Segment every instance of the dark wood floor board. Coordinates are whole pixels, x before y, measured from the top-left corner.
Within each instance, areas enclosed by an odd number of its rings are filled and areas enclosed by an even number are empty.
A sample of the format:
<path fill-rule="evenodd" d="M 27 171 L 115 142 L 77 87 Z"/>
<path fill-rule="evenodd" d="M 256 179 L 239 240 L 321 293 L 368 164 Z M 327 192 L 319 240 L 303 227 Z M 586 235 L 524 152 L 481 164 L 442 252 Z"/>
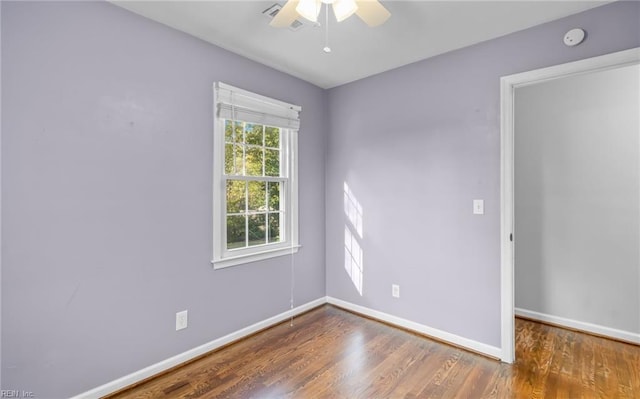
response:
<path fill-rule="evenodd" d="M 595 392 L 595 349 L 594 340 L 584 340 L 582 347 L 582 356 L 580 364 L 580 378 L 582 390 L 585 391 Z"/>
<path fill-rule="evenodd" d="M 381 397 L 389 397 L 393 394 L 398 394 L 399 387 L 410 381 L 414 378 L 415 374 L 410 371 L 420 371 L 420 365 L 425 364 L 427 354 L 430 353 L 428 348 L 418 348 L 409 341 L 398 350 L 394 352 L 389 356 L 388 361 L 385 361 L 384 367 L 379 367 L 378 376 L 376 386 L 371 385 L 363 391 L 361 397 L 373 397 L 373 392 L 377 393 Z"/>
<path fill-rule="evenodd" d="M 633 392 L 640 392 L 640 361 L 636 361 L 639 359 L 633 354 L 636 353 L 637 346 L 627 344 L 628 350 L 622 351 L 622 363 L 629 365 L 630 384 Z"/>
<path fill-rule="evenodd" d="M 513 398 L 517 397 L 515 393 L 517 390 L 516 378 L 517 372 L 514 370 L 517 368 L 502 364 L 497 369 L 497 370 L 489 380 L 489 382 L 484 390 L 485 391 L 479 390 L 479 392 L 483 392 L 477 397 L 481 398 L 492 399 Z M 523 395 L 522 397 L 527 397 Z"/>
<path fill-rule="evenodd" d="M 531 399 L 540 399 L 550 397 L 552 395 L 556 396 L 565 395 L 562 397 L 567 397 L 567 394 L 562 392 L 562 391 L 571 380 L 566 380 L 566 384 L 557 384 L 563 382 L 560 379 L 560 371 L 563 360 L 563 348 L 565 331 L 559 331 L 557 334 L 553 335 L 553 344 L 549 358 L 548 374 L 544 380 L 544 393 L 541 395 L 533 395 Z"/>
<path fill-rule="evenodd" d="M 362 350 L 362 336 L 358 335 L 347 348 L 343 355 L 332 364 L 326 365 L 324 369 L 317 373 L 317 384 L 306 384 L 293 392 L 295 397 L 305 397 L 305 395 L 317 395 L 321 397 L 333 395 L 337 397 L 344 397 L 358 388 L 364 385 L 363 378 L 363 371 L 371 369 L 381 361 L 382 357 L 374 352 L 368 353 Z M 380 346 L 389 341 L 390 337 L 378 334 L 370 338 L 371 342 L 374 346 Z"/>
<path fill-rule="evenodd" d="M 634 365 L 630 363 L 630 367 L 621 367 L 621 365 L 627 364 L 625 355 L 628 351 L 623 351 L 617 350 L 617 345 L 610 342 L 607 342 L 609 351 L 612 355 L 612 359 L 616 367 L 616 373 L 620 396 L 629 397 L 634 392 L 640 392 L 640 384 L 637 383 L 638 379 L 640 378 L 638 368 L 640 361 Z"/>
<path fill-rule="evenodd" d="M 607 340 L 601 339 L 601 343 L 599 346 L 597 361 L 596 376 L 596 388 L 602 396 L 609 394 L 614 390 L 618 391 L 618 378 L 615 361 L 615 354 L 608 350 L 608 344 Z M 616 397 L 619 397 L 616 392 Z"/>
<path fill-rule="evenodd" d="M 460 386 L 455 390 L 455 398 L 470 398 L 479 397 L 488 385 L 491 378 L 495 372 L 495 367 L 488 367 L 480 362 L 481 363 L 474 366 L 467 377 Z"/>
<path fill-rule="evenodd" d="M 363 334 L 357 331 L 347 330 L 343 330 L 335 326 L 335 316 L 328 320 L 328 328 L 343 337 L 342 342 L 338 345 L 326 345 L 320 341 L 315 342 L 318 349 L 318 357 L 314 361 L 312 367 L 307 367 L 299 371 L 296 375 L 292 376 L 298 382 L 295 388 L 290 391 L 295 396 L 309 392 L 314 392 L 318 387 L 322 385 L 322 381 L 326 380 L 330 378 L 334 378 L 336 365 L 341 364 L 344 360 L 354 356 L 358 356 L 358 361 L 362 364 L 364 368 L 369 369 L 383 358 L 377 352 L 373 350 L 362 356 L 362 342 L 369 342 L 373 347 L 378 348 L 387 345 L 392 338 L 391 336 L 379 333 L 374 330 L 367 330 Z M 363 321 L 356 318 L 353 324 L 360 326 Z M 351 314 L 346 317 L 353 317 Z M 348 335 L 342 332 L 347 331 Z M 358 377 L 363 378 L 360 374 Z"/>
<path fill-rule="evenodd" d="M 333 361 L 326 362 L 321 366 L 320 371 L 307 370 L 310 376 L 292 393 L 294 397 L 311 397 L 318 394 L 318 387 L 325 386 L 330 387 L 332 391 L 326 394 L 344 397 L 355 397 L 357 389 L 362 389 L 369 386 L 379 364 L 383 362 L 389 354 L 394 352 L 404 341 L 395 334 L 384 334 L 381 329 L 381 325 L 366 319 L 360 318 L 354 315 L 345 315 L 362 327 L 366 327 L 367 335 L 356 333 L 347 339 L 348 344 L 343 353 L 338 354 Z M 348 373 L 359 382 L 352 387 L 347 380 Z M 340 387 L 339 392 L 335 392 L 336 385 L 335 381 L 348 382 Z"/>
<path fill-rule="evenodd" d="M 410 350 L 409 345 L 402 346 L 406 343 L 408 338 L 413 338 L 409 334 L 398 331 L 386 345 L 376 348 L 375 353 L 376 357 L 373 360 L 374 364 L 368 369 L 363 369 L 361 374 L 364 378 L 362 383 L 353 391 L 351 397 L 374 397 L 381 394 L 385 387 L 388 380 L 384 380 L 393 370 L 399 360 L 399 355 L 408 356 Z M 369 356 L 365 351 L 364 355 Z"/>
<path fill-rule="evenodd" d="M 439 363 L 438 359 L 444 360 L 445 353 L 440 344 L 434 342 L 433 345 L 427 346 L 416 352 L 412 358 L 412 364 L 407 364 L 408 368 L 397 380 L 394 386 L 389 387 L 389 392 L 400 397 L 408 397 L 415 396 L 421 390 L 427 375 L 432 375 L 437 370 Z"/>
<path fill-rule="evenodd" d="M 401 382 L 394 393 L 398 392 L 398 397 L 417 398 L 425 386 L 425 384 L 431 383 L 439 372 L 443 365 L 447 363 L 451 355 L 447 347 L 438 343 L 436 348 L 432 350 L 425 356 L 423 364 L 417 364 L 412 373 L 409 373 L 408 377 Z"/>
<path fill-rule="evenodd" d="M 133 399 L 286 398 L 466 398 L 527 398 L 585 398 L 640 399 L 640 347 L 520 319 L 516 320 L 516 363 L 509 365 L 350 313 L 331 306 L 324 306 L 296 318 L 292 326 L 283 323 L 214 352 L 163 375 L 127 390 L 112 395 L 110 399 Z"/>
<path fill-rule="evenodd" d="M 377 363 L 367 374 L 366 383 L 355 389 L 353 397 L 364 397 L 368 398 L 376 396 L 387 397 L 389 392 L 399 379 L 403 377 L 404 373 L 407 369 L 407 362 L 411 363 L 416 350 L 415 346 L 406 341 L 405 343 L 390 351 L 387 356 L 380 354 L 380 359 Z M 396 339 L 403 340 L 403 337 L 396 337 Z"/>
<path fill-rule="evenodd" d="M 315 314 L 307 314 L 296 320 L 292 326 L 288 323 L 280 324 L 273 329 L 283 338 L 272 342 L 264 342 L 254 345 L 248 339 L 240 342 L 248 346 L 249 352 L 246 361 L 236 365 L 232 362 L 228 365 L 234 369 L 236 374 L 244 376 L 240 379 L 229 383 L 226 388 L 234 391 L 234 395 L 247 395 L 254 390 L 255 381 L 266 388 L 271 385 L 269 380 L 278 375 L 268 372 L 274 369 L 285 370 L 290 373 L 299 370 L 290 377 L 299 376 L 300 372 L 306 372 L 313 376 L 309 370 L 316 368 L 318 363 L 324 364 L 330 362 L 333 352 L 325 350 L 315 342 L 322 342 L 332 347 L 343 344 L 342 335 L 351 331 L 351 327 L 347 325 L 333 325 L 337 332 L 329 335 L 329 331 L 323 321 L 322 328 L 318 328 L 317 319 L 314 319 Z M 298 325 L 309 327 L 309 331 L 304 335 Z M 251 376 L 251 382 L 247 382 L 245 376 Z M 283 348 L 284 350 L 274 351 L 273 348 Z M 227 391 L 221 391 L 222 396 Z M 262 359 L 257 363 L 255 359 Z M 323 357 L 329 357 L 325 361 Z"/>
<path fill-rule="evenodd" d="M 422 385 L 422 389 L 416 394 L 416 397 L 423 398 L 429 398 L 438 396 L 442 397 L 441 391 L 444 389 L 448 377 L 452 370 L 456 373 L 458 362 L 464 354 L 462 351 L 448 352 L 444 361 L 439 363 L 440 366 L 430 378 L 425 378 Z"/>
<path fill-rule="evenodd" d="M 524 380 L 528 381 L 529 385 L 526 389 L 531 391 L 530 399 L 541 399 L 546 397 L 556 389 L 555 385 L 557 372 L 557 362 L 562 359 L 557 355 L 560 347 L 560 338 L 557 333 L 553 335 L 549 326 L 532 323 L 522 323 L 528 327 L 531 334 L 529 340 L 533 342 L 533 346 L 528 356 L 523 353 L 520 357 L 516 356 L 517 361 L 527 362 L 529 358 L 535 366 L 531 369 L 526 370 L 516 369 L 525 377 Z M 558 333 L 563 332 L 558 329 Z"/>

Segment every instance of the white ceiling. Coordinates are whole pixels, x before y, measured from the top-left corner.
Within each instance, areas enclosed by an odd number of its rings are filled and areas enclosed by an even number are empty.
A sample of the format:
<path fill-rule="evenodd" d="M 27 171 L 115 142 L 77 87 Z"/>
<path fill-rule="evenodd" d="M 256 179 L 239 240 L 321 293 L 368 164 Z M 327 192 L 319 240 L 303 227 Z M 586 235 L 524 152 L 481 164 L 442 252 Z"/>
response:
<path fill-rule="evenodd" d="M 315 27 L 310 23 L 297 31 L 273 28 L 268 25 L 270 20 L 261 13 L 275 3 L 284 4 L 285 0 L 259 1 L 127 1 L 118 0 L 114 4 L 202 39 L 206 41 L 324 88 L 334 87 L 423 59 L 490 39 L 599 6 L 610 1 L 401 1 L 384 0 L 380 2 L 393 14 L 386 23 L 376 28 L 369 28 L 355 15 L 340 23 L 336 22 L 332 15 L 329 24 L 329 42 L 333 52 L 328 54 L 323 52 L 325 31 L 323 27 Z"/>

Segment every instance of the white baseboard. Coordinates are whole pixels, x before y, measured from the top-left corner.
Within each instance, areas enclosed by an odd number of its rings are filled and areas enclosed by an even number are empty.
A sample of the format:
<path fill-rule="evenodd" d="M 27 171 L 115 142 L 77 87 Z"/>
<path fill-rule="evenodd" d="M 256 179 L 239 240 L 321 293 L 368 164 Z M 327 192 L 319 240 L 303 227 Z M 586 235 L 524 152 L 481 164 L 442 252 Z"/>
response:
<path fill-rule="evenodd" d="M 405 319 L 338 299 L 331 297 L 327 297 L 327 302 L 330 304 L 394 325 L 426 335 L 448 343 L 480 353 L 495 358 L 502 359 L 502 352 L 501 348 L 496 347 L 482 343 L 421 324 Z"/>
<path fill-rule="evenodd" d="M 531 319 L 554 324 L 599 335 L 610 337 L 616 339 L 633 343 L 640 344 L 640 334 L 616 329 L 599 325 L 551 315 L 528 310 L 519 308 L 515 308 L 515 315 Z"/>
<path fill-rule="evenodd" d="M 80 394 L 71 399 L 92 399 L 110 394 L 183 363 L 242 338 L 286 320 L 293 316 L 303 313 L 315 307 L 323 305 L 327 302 L 326 297 L 322 297 L 317 299 L 237 331 L 182 353 L 110 382 Z"/>

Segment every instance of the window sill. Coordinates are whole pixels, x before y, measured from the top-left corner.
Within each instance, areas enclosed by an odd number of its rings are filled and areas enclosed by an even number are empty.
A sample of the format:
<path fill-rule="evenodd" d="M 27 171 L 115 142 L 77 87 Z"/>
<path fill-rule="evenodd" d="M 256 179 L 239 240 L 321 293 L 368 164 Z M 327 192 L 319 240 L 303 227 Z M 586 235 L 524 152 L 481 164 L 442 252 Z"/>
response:
<path fill-rule="evenodd" d="M 228 257 L 217 259 L 210 261 L 213 265 L 214 269 L 219 269 L 264 260 L 276 257 L 297 253 L 301 245 L 296 245 L 287 247 L 268 250 L 262 252 Z"/>

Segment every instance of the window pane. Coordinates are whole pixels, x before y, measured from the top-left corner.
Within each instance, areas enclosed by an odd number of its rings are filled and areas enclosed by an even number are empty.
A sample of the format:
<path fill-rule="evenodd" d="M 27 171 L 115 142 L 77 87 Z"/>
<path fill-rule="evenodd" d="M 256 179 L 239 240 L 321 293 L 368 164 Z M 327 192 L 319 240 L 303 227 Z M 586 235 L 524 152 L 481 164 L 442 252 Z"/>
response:
<path fill-rule="evenodd" d="M 266 243 L 266 221 L 265 214 L 260 214 L 256 215 L 250 215 L 249 218 L 248 225 L 249 229 L 248 234 L 249 242 L 249 246 L 261 245 Z"/>
<path fill-rule="evenodd" d="M 233 138 L 233 132 L 232 128 L 233 124 L 231 120 L 225 120 L 225 142 L 227 143 L 231 143 L 234 141 Z"/>
<path fill-rule="evenodd" d="M 265 176 L 280 176 L 280 165 L 279 152 L 278 150 L 266 149 L 265 152 Z"/>
<path fill-rule="evenodd" d="M 227 216 L 227 249 L 241 248 L 246 246 L 246 229 L 245 222 L 246 216 Z"/>
<path fill-rule="evenodd" d="M 228 175 L 242 175 L 242 147 L 238 145 L 229 144 L 225 144 L 224 149 L 224 173 Z"/>
<path fill-rule="evenodd" d="M 249 205 L 249 211 L 266 211 L 266 182 L 262 182 L 250 181 L 248 183 Z"/>
<path fill-rule="evenodd" d="M 230 143 L 234 142 L 237 143 L 241 143 L 244 141 L 243 136 L 243 122 L 237 121 L 235 123 L 231 120 L 225 120 L 225 142 Z M 235 126 L 235 137 L 233 134 L 233 126 Z"/>
<path fill-rule="evenodd" d="M 281 193 L 280 185 L 283 183 L 277 183 L 269 182 L 267 188 L 268 186 L 268 206 L 270 211 L 280 211 L 280 191 Z"/>
<path fill-rule="evenodd" d="M 270 243 L 281 242 L 280 219 L 280 213 L 271 213 L 268 215 L 269 225 L 269 237 L 268 242 Z"/>
<path fill-rule="evenodd" d="M 280 129 L 278 128 L 265 126 L 265 146 L 268 147 L 276 148 L 280 148 Z"/>
<path fill-rule="evenodd" d="M 242 181 L 234 180 L 227 180 L 226 191 L 227 213 L 245 213 L 246 194 L 245 192 L 246 182 Z"/>
<path fill-rule="evenodd" d="M 249 144 L 263 146 L 263 125 L 256 125 L 247 123 L 245 126 L 245 140 L 246 144 Z"/>
<path fill-rule="evenodd" d="M 235 133 L 234 140 L 235 138 L 235 143 L 238 144 L 244 143 L 244 137 L 243 132 L 244 122 L 236 121 L 235 124 Z"/>
<path fill-rule="evenodd" d="M 229 144 L 225 144 L 225 174 L 230 175 L 242 175 L 242 146 L 238 145 Z"/>
<path fill-rule="evenodd" d="M 263 162 L 263 149 L 260 147 L 246 147 L 246 176 L 263 176 L 263 170 L 262 172 Z"/>
<path fill-rule="evenodd" d="M 231 144 L 225 144 L 225 153 L 224 166 L 225 174 L 232 174 L 234 173 L 233 152 L 233 145 Z"/>

